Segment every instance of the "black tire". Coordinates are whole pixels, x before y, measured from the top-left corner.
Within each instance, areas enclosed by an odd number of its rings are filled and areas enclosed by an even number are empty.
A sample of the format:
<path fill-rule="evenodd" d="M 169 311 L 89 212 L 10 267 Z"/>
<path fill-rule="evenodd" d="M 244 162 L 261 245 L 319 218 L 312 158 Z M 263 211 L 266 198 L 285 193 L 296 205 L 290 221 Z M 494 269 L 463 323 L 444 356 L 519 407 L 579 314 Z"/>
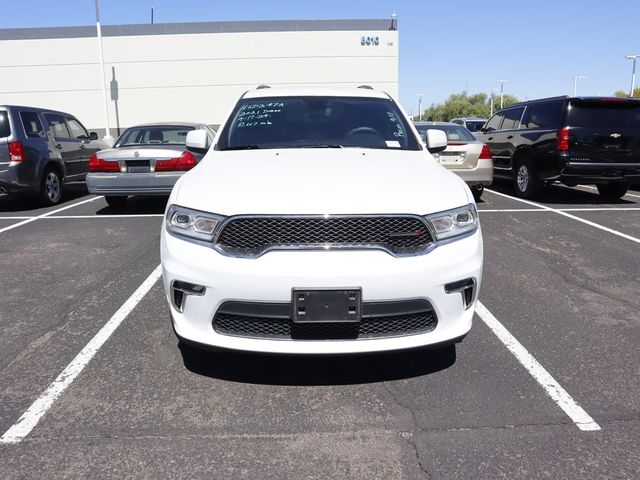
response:
<path fill-rule="evenodd" d="M 105 199 L 109 206 L 114 207 L 122 207 L 126 204 L 127 200 L 127 196 L 105 196 Z"/>
<path fill-rule="evenodd" d="M 477 185 L 476 185 L 471 188 L 472 193 L 476 202 L 480 200 L 484 191 L 484 186 L 481 184 Z"/>
<path fill-rule="evenodd" d="M 526 158 L 514 163 L 513 183 L 515 191 L 518 197 L 525 198 L 533 198 L 540 192 L 543 186 L 543 182 L 538 178 L 530 160 Z"/>
<path fill-rule="evenodd" d="M 629 186 L 627 183 L 610 183 L 608 184 L 598 184 L 597 187 L 599 193 L 602 198 L 609 200 L 618 200 L 624 196 L 627 193 Z"/>
<path fill-rule="evenodd" d="M 54 167 L 50 166 L 45 168 L 45 170 L 41 179 L 40 188 L 38 195 L 40 202 L 45 205 L 48 206 L 56 205 L 61 201 L 63 192 L 62 189 L 62 179 L 59 170 Z"/>

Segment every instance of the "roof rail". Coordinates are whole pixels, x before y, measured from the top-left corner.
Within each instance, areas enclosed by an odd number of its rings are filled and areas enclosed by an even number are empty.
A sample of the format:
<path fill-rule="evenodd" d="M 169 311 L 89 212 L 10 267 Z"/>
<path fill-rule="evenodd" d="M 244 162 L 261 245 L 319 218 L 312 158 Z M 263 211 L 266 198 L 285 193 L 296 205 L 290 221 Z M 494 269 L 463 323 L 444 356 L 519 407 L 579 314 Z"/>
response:
<path fill-rule="evenodd" d="M 359 88 L 363 89 L 374 90 L 372 89 L 374 88 L 369 85 L 361 85 L 356 88 Z"/>
<path fill-rule="evenodd" d="M 255 89 L 258 90 L 264 89 L 271 88 L 270 86 L 265 84 L 262 84 L 260 85 Z"/>

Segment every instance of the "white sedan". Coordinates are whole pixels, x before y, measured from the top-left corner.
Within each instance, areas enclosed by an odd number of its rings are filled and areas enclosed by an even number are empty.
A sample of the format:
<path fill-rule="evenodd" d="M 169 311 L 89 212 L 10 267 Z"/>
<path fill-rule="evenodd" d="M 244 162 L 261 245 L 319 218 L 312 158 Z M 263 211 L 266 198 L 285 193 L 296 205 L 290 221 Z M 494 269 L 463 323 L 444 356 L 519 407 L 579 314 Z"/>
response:
<path fill-rule="evenodd" d="M 483 243 L 473 195 L 463 181 L 433 160 L 431 154 L 446 148 L 446 136 L 440 131 L 428 131 L 426 148 L 404 112 L 389 95 L 366 88 L 262 88 L 244 93 L 223 125 L 204 159 L 178 181 L 169 199 L 161 235 L 163 280 L 175 332 L 181 341 L 190 345 L 248 351 L 293 354 L 332 354 L 396 350 L 460 341 L 470 329 L 482 273 Z M 187 148 L 203 148 L 207 142 L 203 130 L 188 133 Z"/>

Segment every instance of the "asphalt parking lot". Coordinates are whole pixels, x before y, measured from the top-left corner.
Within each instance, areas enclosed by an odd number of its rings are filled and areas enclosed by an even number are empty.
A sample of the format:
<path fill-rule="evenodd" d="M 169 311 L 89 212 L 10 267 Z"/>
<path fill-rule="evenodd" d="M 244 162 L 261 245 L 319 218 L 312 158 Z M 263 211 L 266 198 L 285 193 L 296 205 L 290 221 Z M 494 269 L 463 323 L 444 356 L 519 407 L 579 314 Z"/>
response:
<path fill-rule="evenodd" d="M 632 191 L 619 202 L 604 202 L 590 187 L 553 187 L 532 204 L 513 198 L 509 185 L 498 183 L 478 203 L 485 242 L 485 271 L 478 312 L 471 334 L 457 347 L 361 357 L 301 358 L 181 351 L 172 331 L 159 276 L 159 231 L 166 200 L 133 198 L 124 209 L 109 208 L 104 199 L 77 192 L 59 206 L 42 209 L 20 199 L 0 196 L 0 266 L 3 292 L 0 313 L 0 465 L 3 478 L 170 478 L 635 478 L 640 470 L 640 344 L 640 192 Z"/>

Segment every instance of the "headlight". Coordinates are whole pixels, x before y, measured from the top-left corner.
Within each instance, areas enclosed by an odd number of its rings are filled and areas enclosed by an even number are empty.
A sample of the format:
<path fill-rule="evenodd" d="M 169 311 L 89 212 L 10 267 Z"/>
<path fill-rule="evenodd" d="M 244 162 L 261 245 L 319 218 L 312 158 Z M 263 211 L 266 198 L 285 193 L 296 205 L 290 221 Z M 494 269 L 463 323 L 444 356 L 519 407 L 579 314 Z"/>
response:
<path fill-rule="evenodd" d="M 208 242 L 213 241 L 214 235 L 217 227 L 225 217 L 211 213 L 203 212 L 182 207 L 175 205 L 170 205 L 166 214 L 166 227 L 168 232 L 178 236 L 187 237 L 197 240 Z"/>
<path fill-rule="evenodd" d="M 469 205 L 451 210 L 430 215 L 425 217 L 431 224 L 436 234 L 437 240 L 439 241 L 471 233 L 477 230 L 479 224 L 477 211 L 475 205 L 469 203 Z"/>

